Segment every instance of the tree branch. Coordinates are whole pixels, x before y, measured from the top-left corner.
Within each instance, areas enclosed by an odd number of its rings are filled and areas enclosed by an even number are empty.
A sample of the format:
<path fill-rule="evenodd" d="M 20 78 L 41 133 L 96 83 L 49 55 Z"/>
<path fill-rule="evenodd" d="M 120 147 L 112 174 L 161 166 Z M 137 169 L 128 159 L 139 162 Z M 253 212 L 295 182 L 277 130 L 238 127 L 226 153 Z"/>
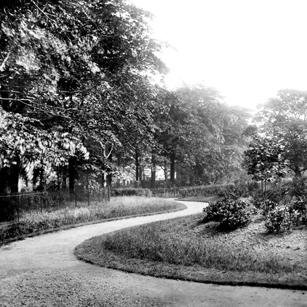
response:
<path fill-rule="evenodd" d="M 43 14 L 50 20 L 55 21 L 51 19 L 48 15 L 53 16 L 55 15 L 49 14 L 48 14 L 37 5 L 35 1 L 31 0 L 31 1 L 39 11 Z"/>
<path fill-rule="evenodd" d="M 25 101 L 32 102 L 32 100 L 28 99 L 19 98 L 21 99 L 13 98 L 6 98 L 0 97 L 0 100 L 12 101 L 16 101 L 25 102 Z"/>
<path fill-rule="evenodd" d="M 2 72 L 4 70 L 6 62 L 7 62 L 10 56 L 11 52 L 10 50 L 2 63 L 0 67 L 0 72 Z"/>
<path fill-rule="evenodd" d="M 48 110 L 41 108 L 39 104 L 33 102 L 32 100 L 28 99 L 20 99 L 4 98 L 0 97 L 0 101 L 2 100 L 13 101 L 17 101 L 21 102 L 26 105 L 32 108 L 40 111 L 46 114 L 60 117 L 65 118 L 70 120 L 71 119 L 69 116 L 62 114 L 56 113 L 56 114 L 54 113 L 50 110 Z M 54 108 L 63 111 L 62 109 L 57 107 L 52 107 Z"/>
<path fill-rule="evenodd" d="M 106 156 L 105 148 L 104 151 L 104 155 L 105 159 L 108 159 L 111 155 L 114 148 L 114 145 L 115 144 L 111 143 L 111 148 L 108 154 Z"/>
<path fill-rule="evenodd" d="M 111 148 L 108 154 L 106 154 L 106 146 L 103 145 L 101 141 L 98 141 L 103 151 L 103 155 L 106 160 L 110 157 L 114 148 L 114 144 L 110 142 L 108 142 L 105 144 L 110 143 L 111 143 Z"/>

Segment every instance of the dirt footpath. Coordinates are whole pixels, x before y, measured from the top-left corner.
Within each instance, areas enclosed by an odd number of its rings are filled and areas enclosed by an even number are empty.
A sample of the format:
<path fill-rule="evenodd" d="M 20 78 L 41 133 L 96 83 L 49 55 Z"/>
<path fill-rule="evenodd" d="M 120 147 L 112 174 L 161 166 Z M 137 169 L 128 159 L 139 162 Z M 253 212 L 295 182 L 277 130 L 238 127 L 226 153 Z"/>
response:
<path fill-rule="evenodd" d="M 179 212 L 121 220 L 85 226 L 64 231 L 44 235 L 13 243 L 0 249 L 0 306 L 119 306 L 275 306 L 307 306 L 307 295 L 302 291 L 298 291 L 245 287 L 220 286 L 216 285 L 161 279 L 133 274 L 129 274 L 114 270 L 102 268 L 79 261 L 74 257 L 73 252 L 74 247 L 88 238 L 127 227 L 197 213 L 203 209 L 203 203 L 185 202 L 187 209 Z"/>

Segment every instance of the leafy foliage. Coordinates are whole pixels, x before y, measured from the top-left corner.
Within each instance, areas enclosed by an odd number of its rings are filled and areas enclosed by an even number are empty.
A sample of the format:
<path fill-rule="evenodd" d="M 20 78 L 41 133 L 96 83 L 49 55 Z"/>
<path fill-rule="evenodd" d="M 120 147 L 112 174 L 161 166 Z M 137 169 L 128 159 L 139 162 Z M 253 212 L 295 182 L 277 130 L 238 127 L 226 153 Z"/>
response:
<path fill-rule="evenodd" d="M 240 200 L 236 200 L 228 198 L 223 199 L 218 201 L 214 203 L 210 203 L 208 207 L 204 208 L 204 212 L 205 216 L 204 217 L 203 222 L 207 222 L 212 221 L 220 223 L 220 228 L 226 230 L 232 230 L 241 227 L 245 226 L 251 221 L 251 217 L 252 211 L 251 205 L 244 201 Z"/>
<path fill-rule="evenodd" d="M 84 159 L 88 159 L 88 152 L 79 138 L 75 137 L 68 133 L 57 131 L 47 132 L 40 129 L 42 124 L 37 120 L 18 114 L 10 113 L 0 109 L 1 124 L 0 125 L 0 167 L 8 167 L 12 164 L 21 163 L 25 168 L 43 166 L 45 167 L 49 165 L 56 166 L 60 165 L 66 162 L 70 156 L 81 155 Z"/>
<path fill-rule="evenodd" d="M 276 98 L 270 100 L 263 108 L 256 118 L 261 125 L 261 136 L 255 136 L 245 154 L 245 164 L 249 174 L 252 174 L 255 180 L 274 180 L 287 174 L 291 173 L 299 178 L 307 169 L 307 94 L 303 92 L 291 90 L 284 90 L 279 92 Z"/>
<path fill-rule="evenodd" d="M 132 138 L 130 142 L 131 131 L 138 135 L 144 135 L 149 131 L 153 131 L 152 112 L 156 91 L 149 78 L 165 68 L 156 55 L 159 45 L 150 38 L 147 25 L 148 14 L 122 1 L 57 1 L 39 0 L 37 1 L 16 1 L 3 3 L 0 8 L 1 23 L 0 32 L 0 105 L 1 117 L 6 117 L 1 129 L 9 131 L 1 140 L 1 164 L 9 167 L 18 159 L 19 169 L 27 168 L 29 160 L 36 167 L 45 167 L 52 161 L 51 166 L 66 166 L 73 157 L 77 166 L 83 163 L 76 149 L 85 155 L 90 168 L 99 168 L 104 172 L 113 168 L 111 154 L 114 149 L 124 145 L 131 146 Z M 6 140 L 8 133 L 12 133 L 11 137 Z"/>
<path fill-rule="evenodd" d="M 296 226 L 302 225 L 307 223 L 307 198 L 305 197 L 294 197 L 290 203 L 289 205 L 289 209 L 291 216 L 292 223 Z"/>
<path fill-rule="evenodd" d="M 281 140 L 270 139 L 268 138 L 256 136 L 252 141 L 249 146 L 245 153 L 245 159 L 244 164 L 246 167 L 248 174 L 252 175 L 252 179 L 259 181 L 273 181 L 285 175 L 285 161 L 283 155 L 284 150 L 284 146 Z"/>
<path fill-rule="evenodd" d="M 262 209 L 263 215 L 267 217 L 268 215 L 278 207 L 278 203 L 275 202 L 269 199 L 265 199 L 262 203 L 261 201 L 260 208 Z"/>
<path fill-rule="evenodd" d="M 166 124 L 162 125 L 161 133 L 158 136 L 159 141 L 162 145 L 162 155 L 168 156 L 171 163 L 171 178 L 174 164 L 178 164 L 177 169 L 179 184 L 188 184 L 199 185 L 205 183 L 215 183 L 219 180 L 224 180 L 233 173 L 241 169 L 241 163 L 245 138 L 243 133 L 247 125 L 246 120 L 248 116 L 244 111 L 236 108 L 227 107 L 220 102 L 221 100 L 219 93 L 209 88 L 202 86 L 197 86 L 193 87 L 183 87 L 166 96 L 166 101 L 168 104 L 168 111 L 166 119 Z"/>
<path fill-rule="evenodd" d="M 289 232 L 292 228 L 291 213 L 290 215 L 289 208 L 285 206 L 280 206 L 269 212 L 266 220 L 265 225 L 266 228 L 269 233 L 280 233 Z"/>

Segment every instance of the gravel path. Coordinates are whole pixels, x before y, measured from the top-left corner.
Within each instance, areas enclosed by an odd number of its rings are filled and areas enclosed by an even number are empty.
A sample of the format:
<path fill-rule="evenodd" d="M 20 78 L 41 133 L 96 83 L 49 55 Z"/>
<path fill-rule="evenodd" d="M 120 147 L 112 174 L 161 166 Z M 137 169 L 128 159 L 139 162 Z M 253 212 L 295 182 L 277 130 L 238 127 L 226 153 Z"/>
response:
<path fill-rule="evenodd" d="M 145 217 L 141 217 L 90 225 L 40 236 L 13 243 L 0 249 L 0 306 L 171 306 L 307 306 L 307 295 L 302 291 L 296 291 L 247 287 L 232 287 L 162 279 L 126 273 L 114 270 L 102 268 L 79 261 L 73 256 L 73 248 L 88 238 L 127 227 L 138 225 L 150 222 L 183 216 L 200 212 L 204 204 L 192 202 L 184 202 L 187 206 L 186 210 L 177 212 Z"/>

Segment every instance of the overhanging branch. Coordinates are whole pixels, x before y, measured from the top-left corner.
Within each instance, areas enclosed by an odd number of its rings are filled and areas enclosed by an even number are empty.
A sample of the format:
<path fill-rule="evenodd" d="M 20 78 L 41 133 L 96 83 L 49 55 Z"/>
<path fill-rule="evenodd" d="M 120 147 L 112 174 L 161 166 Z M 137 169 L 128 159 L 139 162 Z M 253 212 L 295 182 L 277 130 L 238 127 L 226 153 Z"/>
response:
<path fill-rule="evenodd" d="M 4 71 L 5 65 L 9 58 L 11 53 L 11 52 L 10 50 L 2 63 L 0 67 L 0 72 Z"/>

